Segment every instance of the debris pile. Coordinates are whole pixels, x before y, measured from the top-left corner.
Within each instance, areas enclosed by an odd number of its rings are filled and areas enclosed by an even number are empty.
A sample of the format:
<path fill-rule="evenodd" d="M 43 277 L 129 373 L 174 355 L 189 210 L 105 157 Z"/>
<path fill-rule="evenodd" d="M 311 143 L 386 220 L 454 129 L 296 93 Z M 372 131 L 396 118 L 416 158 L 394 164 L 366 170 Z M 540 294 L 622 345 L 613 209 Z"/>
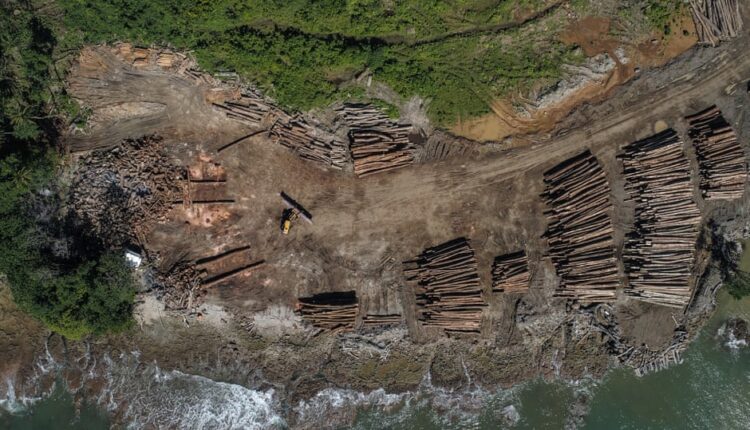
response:
<path fill-rule="evenodd" d="M 700 42 L 715 46 L 723 40 L 727 40 L 739 35 L 743 27 L 743 23 L 738 0 L 691 0 L 690 2 L 693 14 L 693 18 Z"/>
<path fill-rule="evenodd" d="M 530 277 L 528 266 L 528 259 L 524 251 L 515 252 L 496 257 L 493 263 L 492 270 L 492 288 L 493 292 L 519 293 L 527 291 L 529 287 Z"/>
<path fill-rule="evenodd" d="M 155 277 L 155 284 L 161 288 L 161 299 L 164 303 L 167 310 L 190 310 L 201 305 L 205 291 L 200 288 L 202 274 L 195 266 L 195 264 L 190 262 L 180 262 L 174 266 L 165 273 L 157 273 Z"/>
<path fill-rule="evenodd" d="M 247 88 L 237 100 L 214 103 L 215 107 L 225 112 L 228 117 L 238 120 L 257 130 L 266 130 L 274 141 L 288 148 L 302 158 L 316 162 L 335 169 L 342 169 L 349 164 L 348 148 L 345 143 L 332 134 L 319 127 L 312 125 L 305 117 L 298 115 L 292 116 L 266 101 L 261 94 Z"/>
<path fill-rule="evenodd" d="M 392 120 L 382 112 L 370 104 L 347 103 L 336 110 L 349 129 L 350 150 L 354 165 L 354 173 L 360 177 L 405 167 L 414 162 L 414 147 L 409 138 L 412 128 L 410 124 L 401 124 Z"/>
<path fill-rule="evenodd" d="M 142 238 L 154 224 L 165 220 L 173 201 L 179 198 L 186 173 L 183 168 L 174 164 L 163 149 L 158 136 L 147 136 L 142 138 L 126 140 L 114 148 L 95 151 L 81 158 L 79 166 L 71 187 L 69 205 L 72 210 L 93 229 L 92 233 L 111 246 L 120 246 L 127 243 L 142 243 Z"/>
<path fill-rule="evenodd" d="M 610 192 L 606 177 L 597 160 L 587 149 L 586 151 L 561 163 L 544 173 L 545 190 L 542 196 L 550 209 L 544 212 L 549 222 L 544 236 L 548 239 L 550 255 L 561 280 L 560 287 L 556 294 L 562 297 L 569 297 L 585 303 L 614 301 L 619 283 L 616 260 L 614 255 L 613 226 L 610 217 L 613 207 L 609 197 Z"/>
<path fill-rule="evenodd" d="M 699 225 L 701 220 L 700 212 L 693 198 L 693 188 L 690 178 L 691 173 L 689 163 L 683 151 L 682 141 L 674 131 L 670 129 L 645 139 L 625 146 L 621 155 L 624 167 L 625 187 L 629 200 L 635 201 L 635 226 L 626 239 L 624 253 L 625 267 L 629 282 L 628 294 L 641 300 L 666 306 L 683 307 L 689 302 L 691 295 L 690 283 Z"/>
<path fill-rule="evenodd" d="M 486 304 L 482 297 L 475 254 L 466 238 L 459 238 L 426 250 L 416 260 L 404 262 L 404 273 L 408 282 L 415 286 L 418 319 L 426 326 L 443 328 L 447 331 L 464 332 L 480 332 L 482 312 Z"/>
<path fill-rule="evenodd" d="M 733 129 L 715 105 L 705 110 L 686 118 L 690 125 L 689 134 L 695 146 L 700 170 L 700 182 L 702 193 L 706 199 L 734 199 L 742 197 L 748 176 L 748 167 L 743 150 Z"/>
<path fill-rule="evenodd" d="M 359 306 L 354 290 L 345 292 L 331 292 L 318 294 L 308 297 L 299 298 L 297 303 L 296 310 L 301 316 L 303 320 L 318 328 L 329 330 L 352 330 L 354 326 Z"/>

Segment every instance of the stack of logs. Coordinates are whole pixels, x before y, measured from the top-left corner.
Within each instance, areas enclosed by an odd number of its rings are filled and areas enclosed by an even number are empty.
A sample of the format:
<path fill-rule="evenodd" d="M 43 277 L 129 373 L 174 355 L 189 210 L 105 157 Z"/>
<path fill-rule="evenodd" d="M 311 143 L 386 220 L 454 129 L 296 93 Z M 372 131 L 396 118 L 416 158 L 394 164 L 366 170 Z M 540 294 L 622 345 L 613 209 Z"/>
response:
<path fill-rule="evenodd" d="M 405 167 L 414 162 L 414 146 L 411 142 L 409 136 L 412 129 L 411 125 L 398 123 L 390 119 L 383 113 L 372 105 L 350 103 L 342 106 L 336 110 L 349 128 L 350 151 L 354 164 L 354 173 L 360 177 Z"/>
<path fill-rule="evenodd" d="M 215 103 L 214 106 L 220 110 L 224 111 L 227 117 L 243 122 L 253 128 L 263 128 L 264 122 L 270 113 L 274 112 L 276 108 L 265 101 L 263 97 L 257 92 L 250 89 L 245 89 L 238 100 L 229 100 L 222 103 Z"/>
<path fill-rule="evenodd" d="M 527 291 L 529 287 L 530 277 L 530 273 L 528 269 L 528 260 L 525 251 L 516 252 L 496 257 L 493 263 L 492 270 L 492 284 L 493 292 L 520 293 Z"/>
<path fill-rule="evenodd" d="M 743 195 L 748 175 L 748 168 L 743 150 L 738 140 L 735 132 L 715 105 L 694 115 L 687 117 L 690 125 L 689 134 L 695 146 L 700 169 L 700 182 L 702 193 L 706 199 L 734 199 L 739 198 Z"/>
<path fill-rule="evenodd" d="M 402 316 L 399 314 L 368 314 L 363 317 L 363 323 L 364 327 L 373 327 L 380 326 L 397 325 L 402 322 Z"/>
<path fill-rule="evenodd" d="M 299 298 L 296 308 L 297 313 L 300 314 L 303 320 L 318 328 L 330 330 L 352 330 L 354 326 L 359 306 L 354 290 L 345 292 L 333 292 L 317 294 L 312 296 Z"/>
<path fill-rule="evenodd" d="M 176 165 L 165 152 L 159 137 L 148 136 L 138 139 L 126 140 L 112 149 L 94 151 L 81 159 L 75 178 L 71 186 L 69 206 L 94 234 L 106 241 L 108 245 L 118 246 L 128 243 L 138 243 L 154 224 L 165 220 L 173 201 L 180 196 L 182 183 L 186 174 L 183 168 Z"/>
<path fill-rule="evenodd" d="M 332 168 L 342 169 L 349 164 L 348 150 L 345 143 L 330 133 L 317 126 L 311 125 L 309 121 L 300 115 L 292 116 L 266 101 L 260 93 L 248 89 L 243 92 L 239 99 L 213 104 L 219 109 L 225 112 L 228 117 L 238 120 L 257 130 L 267 130 L 272 139 L 278 143 L 290 149 L 302 158 L 316 162 Z"/>
<path fill-rule="evenodd" d="M 741 32 L 743 24 L 740 8 L 740 2 L 737 0 L 690 0 L 693 13 L 693 17 L 700 42 L 716 46 L 721 40 L 726 40 L 738 36 Z"/>
<path fill-rule="evenodd" d="M 466 332 L 480 332 L 482 312 L 486 304 L 482 297 L 475 255 L 468 241 L 462 237 L 435 247 L 427 249 L 415 260 L 406 262 L 404 272 L 408 282 L 415 286 L 418 319 L 426 326 L 443 328 L 447 331 Z"/>
<path fill-rule="evenodd" d="M 569 297 L 585 303 L 614 301 L 619 282 L 614 252 L 613 227 L 610 217 L 613 208 L 609 196 L 609 187 L 604 173 L 595 157 L 588 150 L 568 160 L 544 173 L 545 191 L 542 195 L 550 209 L 544 212 L 550 222 L 544 236 L 548 238 L 549 252 L 561 281 L 557 296 Z"/>
<path fill-rule="evenodd" d="M 644 301 L 667 306 L 682 307 L 689 302 L 691 294 L 690 283 L 700 220 L 700 212 L 693 198 L 693 188 L 690 177 L 691 172 L 688 160 L 683 152 L 682 141 L 676 133 L 670 129 L 646 139 L 627 145 L 620 157 L 623 161 L 628 199 L 635 202 L 635 229 L 627 236 L 624 253 L 625 266 L 629 281 L 628 294 Z"/>

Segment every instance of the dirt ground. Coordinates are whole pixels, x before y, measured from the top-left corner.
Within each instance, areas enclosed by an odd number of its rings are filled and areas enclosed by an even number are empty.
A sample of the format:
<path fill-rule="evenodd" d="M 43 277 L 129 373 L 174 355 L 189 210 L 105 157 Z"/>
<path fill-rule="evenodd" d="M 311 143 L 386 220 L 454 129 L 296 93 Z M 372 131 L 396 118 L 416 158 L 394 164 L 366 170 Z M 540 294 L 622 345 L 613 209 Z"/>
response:
<path fill-rule="evenodd" d="M 139 308 L 139 326 L 133 332 L 97 341 L 100 351 L 141 351 L 143 361 L 255 387 L 270 383 L 281 387 L 290 402 L 331 386 L 365 389 L 383 387 L 392 392 L 415 388 L 429 369 L 436 384 L 452 387 L 465 386 L 467 372 L 477 384 L 508 386 L 538 375 L 574 379 L 588 375 L 599 376 L 615 362 L 606 352 L 603 336 L 593 333 L 584 313 L 552 294 L 559 283 L 541 237 L 545 228 L 542 171 L 589 148 L 604 167 L 612 192 L 616 255 L 621 256 L 625 233 L 632 223 L 633 207 L 624 201 L 622 168 L 615 157 L 622 145 L 647 136 L 668 124 L 687 139 L 683 116 L 717 103 L 747 143 L 746 82 L 750 77 L 750 53 L 745 49 L 750 37 L 746 34 L 717 48 L 693 48 L 665 67 L 640 72 L 627 84 L 613 89 L 606 100 L 585 104 L 560 121 L 554 133 L 532 135 L 498 144 L 473 143 L 471 149 L 443 159 L 430 159 L 405 169 L 359 179 L 344 171 L 328 171 L 302 159 L 260 134 L 219 153 L 216 149 L 252 131 L 211 108 L 210 100 L 232 87 L 194 81 L 174 71 L 151 67 L 133 67 L 109 47 L 88 48 L 70 78 L 71 93 L 93 109 L 93 120 L 87 132 L 71 135 L 73 150 L 82 151 L 116 144 L 123 138 L 158 133 L 175 159 L 186 166 L 209 161 L 220 164 L 227 176 L 224 193 L 234 204 L 175 206 L 168 222 L 156 226 L 144 244 L 164 268 L 182 260 L 196 260 L 248 245 L 248 261 L 265 260 L 266 265 L 248 275 L 208 290 L 205 304 L 189 315 L 166 312 L 148 294 Z M 469 237 L 477 256 L 484 296 L 488 303 L 480 335 L 456 337 L 422 327 L 415 318 L 414 293 L 404 281 L 400 263 L 413 258 L 425 248 L 459 237 Z M 636 302 L 619 291 L 614 310 L 624 341 L 658 351 L 670 343 L 683 311 Z M 297 297 L 323 292 L 356 290 L 361 310 L 355 333 L 319 334 L 304 324 L 292 310 Z M 491 293 L 490 268 L 494 256 L 521 249 L 528 253 L 533 278 L 530 290 L 524 295 Z M 281 190 L 293 197 L 313 215 L 313 224 L 297 222 L 287 237 L 278 230 L 282 209 Z M 404 314 L 402 326 L 366 331 L 359 329 L 363 313 Z M 732 204 L 705 204 L 696 191 L 696 198 L 705 218 L 737 209 Z M 696 172 L 691 146 L 686 144 L 688 154 Z"/>
<path fill-rule="evenodd" d="M 584 17 L 568 26 L 560 35 L 560 40 L 567 45 L 579 46 L 587 57 L 605 54 L 616 63 L 613 68 L 602 79 L 591 79 L 586 83 L 555 103 L 537 108 L 532 107 L 526 112 L 520 113 L 513 108 L 514 98 L 495 100 L 492 107 L 492 113 L 466 121 L 460 121 L 450 129 L 455 134 L 479 141 L 497 141 L 512 137 L 520 137 L 533 133 L 544 133 L 552 131 L 571 111 L 585 103 L 597 103 L 608 98 L 613 90 L 634 77 L 642 69 L 648 69 L 662 66 L 694 46 L 698 41 L 693 21 L 689 14 L 685 14 L 668 37 L 662 34 L 653 34 L 643 40 L 628 42 L 612 35 L 612 22 L 610 18 L 591 16 Z"/>

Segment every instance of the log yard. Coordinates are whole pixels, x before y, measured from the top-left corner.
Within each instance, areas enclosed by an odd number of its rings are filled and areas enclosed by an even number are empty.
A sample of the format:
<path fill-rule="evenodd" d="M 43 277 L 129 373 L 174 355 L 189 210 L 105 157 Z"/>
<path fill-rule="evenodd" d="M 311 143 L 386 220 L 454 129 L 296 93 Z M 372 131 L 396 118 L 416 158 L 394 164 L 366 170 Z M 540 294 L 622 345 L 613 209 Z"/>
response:
<path fill-rule="evenodd" d="M 585 16 L 568 1 L 490 2 L 521 4 L 503 21 L 497 11 L 484 23 L 464 28 L 455 15 L 445 19 L 446 32 L 412 23 L 414 32 L 369 34 L 352 23 L 351 34 L 338 35 L 334 18 L 315 25 L 281 14 L 205 37 L 223 38 L 221 49 L 249 42 L 237 36 L 302 38 L 313 35 L 325 43 L 344 43 L 372 53 L 353 71 L 333 65 L 351 51 L 344 47 L 321 74 L 338 88 L 303 103 L 280 69 L 294 69 L 296 51 L 285 52 L 275 67 L 252 74 L 256 50 L 237 61 L 229 51 L 207 55 L 204 38 L 193 43 L 176 29 L 151 40 L 138 30 L 109 33 L 97 39 L 95 11 L 120 19 L 127 12 L 91 6 L 99 2 L 62 1 L 49 16 L 65 16 L 57 41 L 63 47 L 79 31 L 85 42 L 58 54 L 67 65 L 61 82 L 49 85 L 49 104 L 75 103 L 78 121 L 54 119 L 55 155 L 28 158 L 55 160 L 54 180 L 31 190 L 25 214 L 33 240 L 47 243 L 30 254 L 53 262 L 46 271 L 14 277 L 28 263 L 3 263 L 2 294 L 1 341 L 11 353 L 0 357 L 3 380 L 10 381 L 3 398 L 45 397 L 60 380 L 75 397 L 106 408 L 111 425 L 133 428 L 346 428 L 359 421 L 358 406 L 341 413 L 330 399 L 321 412 L 305 412 L 333 390 L 398 396 L 430 389 L 453 393 L 508 389 L 529 381 L 598 381 L 615 368 L 643 378 L 683 363 L 685 354 L 715 310 L 717 291 L 738 282 L 740 242 L 750 234 L 750 198 L 747 190 L 750 143 L 750 5 L 738 0 L 677 1 L 666 27 L 644 30 L 640 41 L 622 39 L 635 27 L 636 15 L 607 15 L 612 2 L 588 2 Z M 462 96 L 446 83 L 439 95 L 415 92 L 388 77 L 400 57 L 416 55 L 474 38 L 489 47 L 500 36 L 510 45 L 538 26 L 558 33 L 566 69 L 562 74 L 527 83 L 482 81 L 485 71 L 451 64 L 445 82 L 462 82 Z M 187 375 L 246 389 L 268 402 L 268 410 L 248 421 L 208 421 L 193 425 L 141 409 L 151 397 L 133 385 L 142 372 L 154 372 L 153 385 Z M 8 120 L 3 154 L 22 137 L 18 120 Z M 84 309 L 66 307 L 65 288 L 103 287 L 72 300 Z M 520 428 L 584 428 L 585 414 L 571 415 L 557 426 Z M 256 14 L 234 4 L 216 20 Z M 512 411 L 503 408 L 498 428 L 516 428 Z M 74 18 L 89 16 L 92 30 L 76 30 Z M 434 75 L 414 71 L 403 80 L 432 80 Z M 370 424 L 358 428 L 414 428 L 406 424 Z M 34 278 L 55 286 L 39 293 L 33 288 Z M 8 183 L 37 184 L 36 173 Z M 465 9 L 461 19 L 476 20 L 474 9 Z M 475 110 L 461 96 L 485 106 Z M 280 49 L 266 40 L 268 53 Z M 506 64 L 510 74 L 526 73 Z"/>

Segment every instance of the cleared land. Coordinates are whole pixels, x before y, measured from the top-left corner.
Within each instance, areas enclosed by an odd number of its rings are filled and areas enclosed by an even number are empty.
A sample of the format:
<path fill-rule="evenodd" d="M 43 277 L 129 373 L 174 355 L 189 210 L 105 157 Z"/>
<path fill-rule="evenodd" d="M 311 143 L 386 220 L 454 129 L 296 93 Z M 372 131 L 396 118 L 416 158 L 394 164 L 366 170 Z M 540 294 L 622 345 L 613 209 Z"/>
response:
<path fill-rule="evenodd" d="M 687 290 L 699 296 L 687 310 L 640 301 L 628 293 L 629 268 L 623 262 L 627 237 L 643 214 L 625 188 L 628 175 L 620 158 L 625 146 L 671 127 L 685 141 L 676 155 L 687 172 L 700 219 L 686 228 L 708 235 L 707 220 L 730 218 L 747 204 L 746 195 L 727 202 L 701 198 L 699 168 L 685 118 L 715 104 L 735 130 L 741 145 L 747 150 L 746 82 L 750 75 L 749 35 L 745 32 L 735 40 L 710 49 L 694 49 L 664 68 L 639 72 L 629 84 L 612 90 L 610 99 L 581 107 L 560 122 L 554 133 L 488 145 L 459 139 L 414 122 L 415 133 L 408 136 L 409 164 L 398 169 L 359 177 L 354 174 L 356 161 L 335 170 L 296 155 L 283 140 L 309 132 L 322 147 L 351 138 L 331 108 L 314 116 L 263 115 L 251 126 L 214 105 L 242 99 L 240 87 L 194 71 L 188 59 L 164 60 L 175 52 L 107 46 L 88 47 L 68 78 L 70 93 L 93 110 L 88 129 L 67 136 L 76 154 L 116 147 L 123 139 L 158 134 L 183 185 L 183 197 L 174 200 L 166 222 L 151 223 L 139 239 L 156 270 L 179 279 L 193 275 L 183 264 L 193 264 L 206 275 L 177 297 L 168 286 L 145 293 L 138 314 L 142 332 L 103 340 L 95 350 L 141 351 L 142 360 L 256 387 L 268 382 L 282 386 L 291 401 L 305 398 L 328 386 L 397 391 L 416 388 L 428 370 L 437 386 L 459 387 L 468 383 L 466 374 L 482 385 L 510 385 L 538 375 L 577 378 L 590 374 L 600 375 L 616 361 L 646 372 L 675 361 L 703 315 L 710 287 L 697 283 L 709 260 L 705 241 L 688 244 Z M 545 172 L 560 172 L 569 160 L 590 150 L 597 175 L 593 193 L 578 193 L 588 182 L 573 181 L 564 187 L 575 204 L 591 196 L 595 204 L 557 211 L 566 228 L 580 226 L 589 216 L 607 231 L 604 241 L 597 236 L 566 237 L 566 249 L 552 258 L 544 233 L 549 228 L 549 207 L 573 203 L 545 198 Z M 572 285 L 567 258 L 584 258 L 580 268 L 601 257 L 606 261 L 606 300 L 594 297 L 593 306 L 558 296 Z M 497 257 L 524 250 L 530 286 L 493 292 L 492 266 Z M 279 223 L 285 206 L 279 194 L 287 193 L 312 216 L 312 224 L 297 218 L 288 236 L 281 233 Z M 460 237 L 459 247 L 435 248 Z M 164 313 L 162 299 L 175 310 Z"/>
<path fill-rule="evenodd" d="M 159 255 L 163 270 L 179 261 L 195 261 L 248 245 L 247 263 L 262 260 L 267 264 L 204 289 L 190 318 L 202 317 L 201 303 L 221 304 L 261 338 L 274 339 L 280 332 L 305 338 L 311 327 L 292 311 L 299 299 L 331 292 L 355 292 L 358 310 L 354 326 L 358 331 L 366 316 L 388 316 L 391 336 L 402 337 L 401 320 L 411 340 L 396 341 L 407 350 L 444 339 L 443 329 L 418 322 L 417 292 L 405 279 L 401 265 L 426 249 L 463 236 L 471 241 L 484 302 L 478 333 L 497 357 L 507 357 L 501 376 L 486 376 L 500 383 L 547 367 L 556 351 L 566 351 L 565 373 L 574 375 L 593 360 L 604 368 L 607 355 L 592 352 L 581 362 L 581 349 L 595 351 L 608 348 L 600 337 L 571 332 L 571 321 L 589 320 L 599 313 L 570 313 L 566 301 L 553 297 L 560 288 L 556 270 L 549 259 L 546 241 L 541 239 L 546 227 L 543 172 L 587 149 L 591 151 L 604 171 L 612 207 L 603 209 L 611 221 L 619 284 L 611 310 L 617 319 L 619 349 L 646 343 L 645 351 L 659 351 L 675 340 L 675 321 L 684 322 L 682 310 L 637 302 L 624 294 L 625 280 L 621 259 L 626 234 L 630 231 L 634 214 L 632 204 L 626 201 L 621 163 L 615 157 L 625 145 L 655 133 L 651 127 L 659 120 L 673 126 L 687 141 L 685 116 L 716 103 L 731 117 L 736 111 L 726 96 L 727 86 L 750 74 L 750 57 L 742 48 L 742 39 L 711 51 L 695 51 L 667 69 L 648 72 L 604 103 L 579 110 L 565 122 L 559 136 L 512 148 L 475 144 L 461 154 L 446 157 L 418 156 L 416 165 L 359 179 L 349 171 L 327 170 L 317 163 L 299 158 L 268 135 L 231 118 L 211 104 L 237 97 L 232 86 L 196 80 L 177 70 L 166 70 L 155 63 L 135 67 L 119 48 L 97 47 L 86 51 L 70 79 L 73 94 L 96 111 L 115 104 L 160 104 L 162 110 L 96 122 L 86 135 L 71 137 L 77 150 L 117 144 L 124 137 L 158 133 L 175 159 L 188 168 L 210 159 L 226 172 L 223 195 L 233 201 L 226 204 L 176 204 L 167 223 L 155 225 L 143 244 L 154 255 Z M 492 293 L 491 266 L 496 256 L 525 249 L 534 276 L 526 294 Z M 297 221 L 288 237 L 279 231 L 279 220 L 284 206 L 278 194 L 283 190 L 313 215 L 313 224 Z M 514 351 L 532 350 L 538 365 L 513 361 Z M 481 366 L 484 348 L 473 351 L 473 366 Z M 428 154 L 432 135 L 416 148 Z M 705 217 L 714 209 L 698 200 Z M 698 184 L 697 169 L 693 168 L 691 183 Z M 266 323 L 272 309 L 277 323 Z M 225 149 L 227 143 L 253 135 Z M 702 270 L 699 264 L 690 268 L 696 274 Z M 692 276 L 689 288 L 694 288 L 697 277 Z"/>

